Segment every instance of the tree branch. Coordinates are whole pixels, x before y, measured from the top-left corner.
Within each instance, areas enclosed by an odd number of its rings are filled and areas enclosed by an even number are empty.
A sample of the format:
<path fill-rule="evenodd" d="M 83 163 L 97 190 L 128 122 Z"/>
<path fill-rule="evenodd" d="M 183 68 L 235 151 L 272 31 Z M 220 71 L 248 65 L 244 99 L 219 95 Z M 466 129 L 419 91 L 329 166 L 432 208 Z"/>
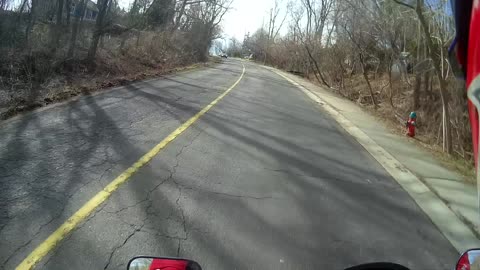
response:
<path fill-rule="evenodd" d="M 403 2 L 399 0 L 393 0 L 394 2 L 400 5 L 402 5 L 411 9 L 415 10 L 415 7 L 409 4 Z"/>

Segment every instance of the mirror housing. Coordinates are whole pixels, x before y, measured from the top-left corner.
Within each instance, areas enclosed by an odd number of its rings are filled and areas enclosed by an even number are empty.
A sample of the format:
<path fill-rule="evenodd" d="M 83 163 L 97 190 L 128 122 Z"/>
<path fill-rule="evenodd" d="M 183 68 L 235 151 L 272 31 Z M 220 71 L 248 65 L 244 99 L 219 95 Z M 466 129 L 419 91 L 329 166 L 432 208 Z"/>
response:
<path fill-rule="evenodd" d="M 201 266 L 196 262 L 191 260 L 178 258 L 161 257 L 141 256 L 137 256 L 130 260 L 127 267 L 128 270 L 161 270 L 165 269 L 172 270 L 202 270 Z"/>
<path fill-rule="evenodd" d="M 398 264 L 392 263 L 382 262 L 379 262 L 375 263 L 371 263 L 359 265 L 348 268 L 344 270 L 410 270 L 406 267 Z"/>
<path fill-rule="evenodd" d="M 462 255 L 458 261 L 455 270 L 480 270 L 480 249 L 471 249 L 462 254 Z"/>

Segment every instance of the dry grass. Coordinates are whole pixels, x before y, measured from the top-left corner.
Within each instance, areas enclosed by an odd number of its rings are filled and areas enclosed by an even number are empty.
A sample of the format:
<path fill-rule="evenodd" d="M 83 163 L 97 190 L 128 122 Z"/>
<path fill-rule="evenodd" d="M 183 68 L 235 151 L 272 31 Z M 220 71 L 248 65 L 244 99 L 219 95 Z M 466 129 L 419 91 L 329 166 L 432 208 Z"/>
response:
<path fill-rule="evenodd" d="M 181 37 L 171 36 L 150 32 L 142 32 L 139 38 L 133 36 L 127 39 L 123 48 L 120 48 L 121 38 L 104 38 L 102 46 L 98 51 L 95 64 L 96 68 L 94 72 L 89 72 L 83 60 L 86 56 L 88 43 L 80 44 L 77 50 L 77 56 L 73 59 L 64 60 L 67 48 L 61 47 L 54 56 L 45 53 L 45 49 L 39 48 L 31 52 L 19 51 L 12 49 L 3 51 L 0 66 L 0 119 L 6 119 L 20 112 L 27 111 L 56 102 L 66 100 L 77 95 L 86 94 L 102 89 L 129 84 L 129 83 L 185 69 L 203 66 L 195 63 L 196 59 L 182 53 L 180 47 L 173 45 L 181 43 Z"/>
<path fill-rule="evenodd" d="M 426 150 L 434 156 L 436 160 L 440 161 L 442 165 L 461 174 L 466 182 L 471 184 L 475 184 L 476 178 L 474 163 L 470 158 L 466 159 L 458 155 L 449 155 L 444 152 L 442 145 L 435 143 L 437 142 L 432 143 L 432 134 L 427 133 L 419 129 L 415 138 L 406 137 L 410 142 Z M 390 108 L 381 108 L 378 110 L 374 110 L 372 106 L 364 106 L 365 110 L 373 115 L 387 127 L 392 132 L 397 135 L 404 136 L 406 131 L 403 125 L 397 121 L 392 117 L 387 116 L 392 114 Z"/>
<path fill-rule="evenodd" d="M 464 109 L 450 110 L 455 154 L 449 155 L 443 152 L 441 133 L 439 131 L 441 120 L 441 103 L 436 91 L 429 93 L 422 93 L 421 100 L 422 107 L 417 111 L 418 119 L 418 124 L 416 137 L 408 140 L 429 152 L 446 167 L 455 171 L 462 175 L 467 182 L 473 184 L 475 181 L 475 171 L 472 153 L 471 138 L 466 107 L 462 102 L 464 102 L 462 94 L 452 95 L 451 108 L 462 108 Z M 344 80 L 345 86 L 343 89 L 332 90 L 344 97 L 355 102 L 379 120 L 392 132 L 399 135 L 404 136 L 406 131 L 404 125 L 412 108 L 413 103 L 411 86 L 406 83 L 397 81 L 392 84 L 392 88 L 389 87 L 389 81 L 387 76 L 370 77 L 372 87 L 375 93 L 375 98 L 379 105 L 377 109 L 374 108 L 366 83 L 361 75 L 355 75 Z M 310 80 L 317 84 L 315 77 L 311 77 Z M 391 91 L 393 91 L 392 102 L 390 102 Z M 414 82 L 414 78 L 410 78 L 412 83 Z M 435 84 L 432 89 L 435 91 Z"/>

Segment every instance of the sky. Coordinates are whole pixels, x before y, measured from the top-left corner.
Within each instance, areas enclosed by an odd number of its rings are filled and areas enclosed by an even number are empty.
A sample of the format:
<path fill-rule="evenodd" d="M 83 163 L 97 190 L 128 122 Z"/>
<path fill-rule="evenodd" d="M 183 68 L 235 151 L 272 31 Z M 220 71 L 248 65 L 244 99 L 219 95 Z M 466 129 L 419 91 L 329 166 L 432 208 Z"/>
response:
<path fill-rule="evenodd" d="M 257 29 L 261 28 L 263 21 L 268 22 L 269 10 L 274 6 L 274 0 L 234 0 L 232 4 L 232 9 L 226 14 L 222 23 L 222 28 L 225 36 L 229 38 L 234 37 L 243 42 L 244 35 L 249 32 L 253 34 Z"/>
<path fill-rule="evenodd" d="M 267 24 L 270 7 L 271 9 L 274 4 L 274 0 L 234 0 L 232 4 L 232 9 L 225 15 L 221 25 L 226 39 L 229 39 L 233 37 L 237 38 L 239 41 L 243 41 L 245 34 L 249 32 L 252 33 L 261 27 L 264 19 Z M 133 0 L 119 0 L 119 5 L 122 7 L 127 9 Z"/>

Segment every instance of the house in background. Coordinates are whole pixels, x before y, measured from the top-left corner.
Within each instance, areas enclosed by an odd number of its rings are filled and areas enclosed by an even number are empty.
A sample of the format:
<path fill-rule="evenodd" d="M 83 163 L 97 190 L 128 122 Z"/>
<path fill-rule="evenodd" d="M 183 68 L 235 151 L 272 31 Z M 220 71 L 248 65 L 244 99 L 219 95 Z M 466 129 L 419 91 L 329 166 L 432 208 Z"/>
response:
<path fill-rule="evenodd" d="M 86 2 L 86 8 L 83 20 L 92 21 L 96 20 L 99 11 L 96 3 L 90 0 L 71 0 L 70 13 L 72 17 L 80 17 L 82 9 L 81 4 Z M 37 8 L 36 15 L 37 13 L 38 18 L 43 19 L 50 22 L 54 22 L 56 19 L 56 15 L 58 0 L 39 0 L 39 4 Z M 64 6 L 64 19 L 66 14 L 67 10 L 66 6 Z"/>
<path fill-rule="evenodd" d="M 87 0 L 85 13 L 83 19 L 86 20 L 96 20 L 99 11 L 97 7 L 97 4 L 90 0 Z M 81 15 L 82 8 L 81 7 L 83 1 L 81 0 L 72 0 L 71 7 L 71 15 L 74 17 L 80 17 Z"/>

